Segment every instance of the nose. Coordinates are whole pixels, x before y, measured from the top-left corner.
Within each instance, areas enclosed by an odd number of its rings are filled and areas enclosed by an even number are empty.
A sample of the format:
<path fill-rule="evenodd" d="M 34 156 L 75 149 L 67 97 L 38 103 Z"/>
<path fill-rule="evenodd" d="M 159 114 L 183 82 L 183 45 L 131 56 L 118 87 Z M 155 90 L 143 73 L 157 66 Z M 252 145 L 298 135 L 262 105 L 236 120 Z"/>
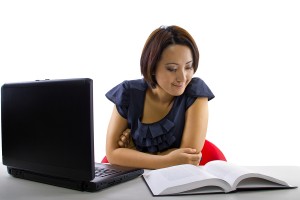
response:
<path fill-rule="evenodd" d="M 186 73 L 183 69 L 183 72 L 182 70 L 178 70 L 177 72 L 176 70 L 176 81 L 179 82 L 185 82 L 186 78 Z"/>

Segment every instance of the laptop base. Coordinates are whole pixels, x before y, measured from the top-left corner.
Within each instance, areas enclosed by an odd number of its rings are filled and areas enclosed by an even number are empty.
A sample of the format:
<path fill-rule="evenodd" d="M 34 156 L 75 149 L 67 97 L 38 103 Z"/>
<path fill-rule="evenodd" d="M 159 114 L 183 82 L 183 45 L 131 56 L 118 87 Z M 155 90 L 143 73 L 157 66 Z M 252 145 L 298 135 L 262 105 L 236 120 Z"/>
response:
<path fill-rule="evenodd" d="M 66 179 L 58 177 L 53 177 L 28 171 L 24 170 L 17 169 L 9 167 L 7 167 L 7 170 L 9 174 L 16 178 L 24 179 L 41 183 L 43 183 L 55 186 L 62 187 L 75 190 L 84 191 L 85 191 L 85 187 L 86 187 L 83 181 L 78 181 Z"/>
<path fill-rule="evenodd" d="M 111 186 L 131 180 L 143 174 L 144 170 L 142 169 L 135 169 L 129 173 L 117 175 L 115 177 L 111 177 L 108 179 L 104 181 L 99 181 L 97 177 L 94 180 L 90 181 L 80 181 L 67 179 L 65 178 L 48 176 L 46 175 L 33 172 L 14 168 L 12 167 L 7 167 L 7 170 L 9 174 L 16 178 L 18 178 L 32 181 L 51 185 L 80 191 L 94 192 L 107 188 Z M 103 165 L 98 163 L 95 165 Z M 119 166 L 114 166 L 117 167 Z"/>

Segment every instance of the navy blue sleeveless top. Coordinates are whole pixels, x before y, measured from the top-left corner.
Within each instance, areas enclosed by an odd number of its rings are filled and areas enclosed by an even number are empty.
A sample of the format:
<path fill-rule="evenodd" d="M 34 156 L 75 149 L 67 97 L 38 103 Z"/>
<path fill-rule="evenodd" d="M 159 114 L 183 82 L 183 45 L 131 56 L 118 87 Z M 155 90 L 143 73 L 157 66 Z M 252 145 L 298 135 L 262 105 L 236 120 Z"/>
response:
<path fill-rule="evenodd" d="M 143 79 L 125 81 L 119 84 L 106 93 L 106 97 L 115 104 L 120 115 L 128 120 L 128 126 L 131 130 L 132 138 L 137 150 L 144 152 L 153 153 L 160 152 L 172 148 L 178 148 L 180 147 L 185 121 L 185 112 L 194 102 L 199 97 L 208 97 L 208 101 L 214 98 L 214 95 L 202 79 L 198 78 L 193 78 L 182 95 L 175 97 L 173 105 L 171 109 L 167 115 L 159 121 L 153 123 L 147 124 L 141 122 L 144 107 L 144 103 L 146 91 L 149 86 Z"/>

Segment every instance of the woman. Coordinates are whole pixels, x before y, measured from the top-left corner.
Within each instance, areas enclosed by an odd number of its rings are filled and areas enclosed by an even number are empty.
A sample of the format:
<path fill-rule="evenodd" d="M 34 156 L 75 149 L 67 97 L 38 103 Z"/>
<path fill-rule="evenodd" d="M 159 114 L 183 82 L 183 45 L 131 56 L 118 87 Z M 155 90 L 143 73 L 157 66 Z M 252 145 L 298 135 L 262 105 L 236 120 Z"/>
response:
<path fill-rule="evenodd" d="M 169 26 L 167 27 L 161 27 L 153 31 L 147 40 L 143 49 L 140 62 L 141 72 L 144 78 L 136 80 L 125 81 L 112 89 L 105 96 L 115 104 L 107 131 L 106 150 L 106 154 L 108 159 L 111 164 L 141 168 L 156 169 L 181 164 L 189 164 L 198 165 L 201 158 L 201 151 L 205 140 L 208 121 L 208 101 L 215 97 L 206 84 L 199 78 L 192 78 L 198 67 L 199 53 L 197 46 L 194 40 L 188 32 L 182 28 L 177 26 Z"/>

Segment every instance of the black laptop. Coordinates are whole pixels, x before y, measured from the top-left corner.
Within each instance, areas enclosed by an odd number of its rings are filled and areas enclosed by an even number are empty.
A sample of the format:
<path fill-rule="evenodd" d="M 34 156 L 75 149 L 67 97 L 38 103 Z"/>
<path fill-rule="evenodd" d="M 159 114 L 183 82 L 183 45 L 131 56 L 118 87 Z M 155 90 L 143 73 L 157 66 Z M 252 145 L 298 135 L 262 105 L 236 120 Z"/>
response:
<path fill-rule="evenodd" d="M 1 89 L 1 109 L 2 131 L 2 154 L 3 164 L 7 166 L 8 173 L 15 177 L 21 178 L 67 188 L 90 192 L 97 191 L 110 186 L 130 180 L 139 176 L 143 173 L 143 169 L 129 168 L 114 165 L 94 163 L 94 140 L 93 117 L 93 80 L 86 78 L 74 79 L 50 80 L 16 83 L 8 83 L 3 85 Z"/>

